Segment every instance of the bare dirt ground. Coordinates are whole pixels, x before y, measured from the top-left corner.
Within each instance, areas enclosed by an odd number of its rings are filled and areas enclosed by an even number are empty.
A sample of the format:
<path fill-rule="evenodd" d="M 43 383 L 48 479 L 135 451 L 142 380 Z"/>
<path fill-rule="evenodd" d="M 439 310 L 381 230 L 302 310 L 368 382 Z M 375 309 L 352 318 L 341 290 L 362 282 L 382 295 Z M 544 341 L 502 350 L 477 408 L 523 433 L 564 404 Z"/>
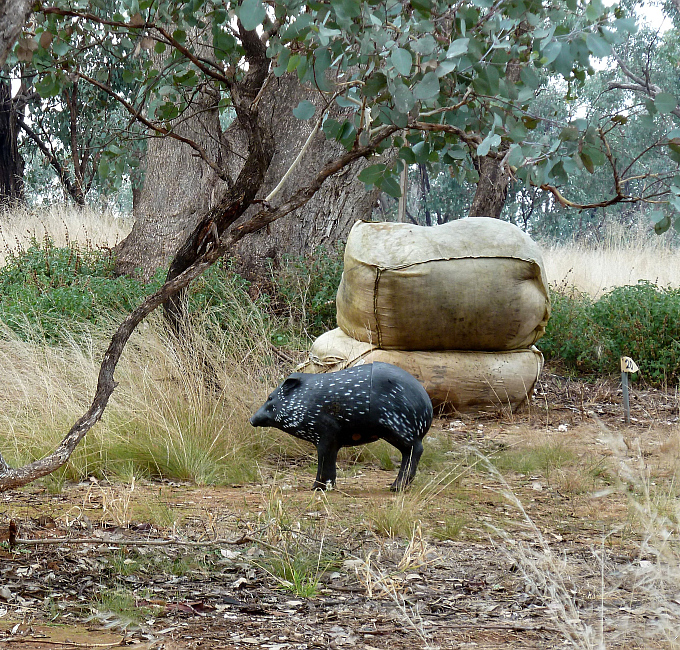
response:
<path fill-rule="evenodd" d="M 538 648 L 589 647 L 628 648 L 677 648 L 680 584 L 655 573 L 663 559 L 649 540 L 648 520 L 633 504 L 652 502 L 654 517 L 666 513 L 672 522 L 677 492 L 673 487 L 680 454 L 677 395 L 637 387 L 632 393 L 632 424 L 624 425 L 616 383 L 585 384 L 546 372 L 530 409 L 521 414 L 440 418 L 426 440 L 430 456 L 425 458 L 416 483 L 407 495 L 392 495 L 387 489 L 396 470 L 382 470 L 374 458 L 345 456 L 337 489 L 325 495 L 309 491 L 314 463 L 280 459 L 262 472 L 262 483 L 222 488 L 144 481 L 121 485 L 92 480 L 50 494 L 38 485 L 0 497 L 0 647 L 26 650 L 131 646 L 158 649 L 267 648 L 272 650 L 322 648 Z M 18 543 L 10 545 L 11 521 L 17 526 Z"/>

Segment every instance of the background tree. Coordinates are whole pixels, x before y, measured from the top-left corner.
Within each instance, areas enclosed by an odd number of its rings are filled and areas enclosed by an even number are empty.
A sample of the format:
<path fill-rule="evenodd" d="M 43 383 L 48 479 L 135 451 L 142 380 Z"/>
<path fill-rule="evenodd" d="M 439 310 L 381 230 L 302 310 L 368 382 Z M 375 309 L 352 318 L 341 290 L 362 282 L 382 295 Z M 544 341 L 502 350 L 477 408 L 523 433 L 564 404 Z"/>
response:
<path fill-rule="evenodd" d="M 19 153 L 18 142 L 18 115 L 15 101 L 12 96 L 10 82 L 0 78 L 0 202 L 11 202 L 23 199 L 23 174 L 24 162 Z"/>

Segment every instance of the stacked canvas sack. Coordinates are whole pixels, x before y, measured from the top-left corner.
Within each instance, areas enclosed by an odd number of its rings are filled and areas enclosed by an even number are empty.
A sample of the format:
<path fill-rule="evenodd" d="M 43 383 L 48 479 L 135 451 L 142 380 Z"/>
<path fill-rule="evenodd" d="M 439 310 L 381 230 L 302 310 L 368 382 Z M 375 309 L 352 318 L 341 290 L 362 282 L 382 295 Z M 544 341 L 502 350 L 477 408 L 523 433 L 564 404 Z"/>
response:
<path fill-rule="evenodd" d="M 320 336 L 313 344 L 307 362 L 301 367 L 301 371 L 315 373 L 336 371 L 347 367 L 380 361 L 396 365 L 410 372 L 424 385 L 435 407 L 462 412 L 493 411 L 507 409 L 514 410 L 523 403 L 531 393 L 543 366 L 543 356 L 537 348 L 498 352 L 468 351 L 407 351 L 378 349 L 371 344 L 351 338 L 337 328 Z"/>
<path fill-rule="evenodd" d="M 436 406 L 463 412 L 516 408 L 529 397 L 543 365 L 543 357 L 533 344 L 543 335 L 550 311 L 548 287 L 539 247 L 528 235 L 512 224 L 491 218 L 467 218 L 440 226 L 428 227 L 397 223 L 356 222 L 350 233 L 345 250 L 344 270 L 337 296 L 338 329 L 323 334 L 313 345 L 303 372 L 325 372 L 374 361 L 385 361 L 406 369 L 422 382 Z"/>
<path fill-rule="evenodd" d="M 428 227 L 397 223 L 356 222 L 350 233 L 345 250 L 344 270 L 337 296 L 337 318 L 339 327 L 352 338 L 371 343 L 382 349 L 503 351 L 530 347 L 544 334 L 550 308 L 548 289 L 539 247 L 528 235 L 512 224 L 495 219 L 477 217 L 458 220 L 440 226 Z"/>

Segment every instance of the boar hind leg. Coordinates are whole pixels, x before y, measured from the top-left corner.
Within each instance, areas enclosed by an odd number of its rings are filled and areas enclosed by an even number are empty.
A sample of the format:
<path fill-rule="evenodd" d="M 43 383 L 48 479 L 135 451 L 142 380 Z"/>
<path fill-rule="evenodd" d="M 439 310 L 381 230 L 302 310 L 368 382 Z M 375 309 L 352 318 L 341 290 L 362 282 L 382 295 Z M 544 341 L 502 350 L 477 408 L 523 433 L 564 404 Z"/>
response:
<path fill-rule="evenodd" d="M 321 439 L 317 445 L 318 463 L 317 475 L 312 488 L 313 490 L 320 489 L 324 490 L 335 485 L 336 481 L 336 464 L 339 447 L 334 440 L 327 440 Z"/>
<path fill-rule="evenodd" d="M 415 476 L 417 470 L 418 464 L 423 452 L 423 444 L 419 439 L 415 439 L 412 446 L 406 447 L 398 447 L 402 454 L 402 460 L 399 472 L 397 478 L 390 487 L 390 491 L 401 491 L 407 488 Z"/>

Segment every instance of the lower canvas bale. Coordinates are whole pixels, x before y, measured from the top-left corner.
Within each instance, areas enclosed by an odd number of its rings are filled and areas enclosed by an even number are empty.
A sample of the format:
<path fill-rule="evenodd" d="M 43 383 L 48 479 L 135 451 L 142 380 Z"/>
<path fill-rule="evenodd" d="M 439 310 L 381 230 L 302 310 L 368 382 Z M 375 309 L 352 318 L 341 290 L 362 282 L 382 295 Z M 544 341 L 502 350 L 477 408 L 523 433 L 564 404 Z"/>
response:
<path fill-rule="evenodd" d="M 468 412 L 491 411 L 501 409 L 515 409 L 526 401 L 531 394 L 543 366 L 543 356 L 537 348 L 498 352 L 456 351 L 406 351 L 377 349 L 369 343 L 357 341 L 337 329 L 326 333 L 316 340 L 311 349 L 308 361 L 299 368 L 303 372 L 331 372 L 352 366 L 380 361 L 394 364 L 413 374 L 424 386 L 435 406 L 449 411 Z"/>

